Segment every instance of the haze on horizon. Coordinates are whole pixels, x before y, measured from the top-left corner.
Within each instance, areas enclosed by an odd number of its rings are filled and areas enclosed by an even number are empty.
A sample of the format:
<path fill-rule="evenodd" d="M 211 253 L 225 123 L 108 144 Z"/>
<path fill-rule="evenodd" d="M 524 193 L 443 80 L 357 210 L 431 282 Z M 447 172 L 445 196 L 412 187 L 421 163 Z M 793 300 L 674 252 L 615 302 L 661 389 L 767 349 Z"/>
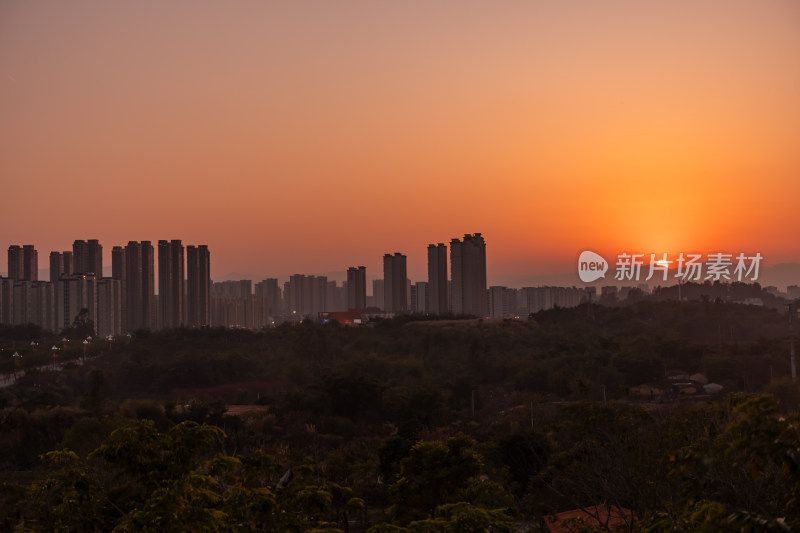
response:
<path fill-rule="evenodd" d="M 345 271 L 348 266 L 366 265 L 371 276 L 378 274 L 383 253 L 400 251 L 408 256 L 410 278 L 425 279 L 425 246 L 480 231 L 486 238 L 490 284 L 573 270 L 578 253 L 588 248 L 610 257 L 619 252 L 761 252 L 767 266 L 800 260 L 795 205 L 800 185 L 800 3 L 790 0 L 716 0 L 661 2 L 420 2 L 260 2 L 233 4 L 207 1 L 110 3 L 100 1 L 48 2 L 35 0 L 0 3 L 0 251 L 12 244 L 35 244 L 43 267 L 50 250 L 69 250 L 74 239 L 99 238 L 108 260 L 111 247 L 132 240 L 180 239 L 210 245 L 214 279 L 236 271 L 254 275 Z"/>

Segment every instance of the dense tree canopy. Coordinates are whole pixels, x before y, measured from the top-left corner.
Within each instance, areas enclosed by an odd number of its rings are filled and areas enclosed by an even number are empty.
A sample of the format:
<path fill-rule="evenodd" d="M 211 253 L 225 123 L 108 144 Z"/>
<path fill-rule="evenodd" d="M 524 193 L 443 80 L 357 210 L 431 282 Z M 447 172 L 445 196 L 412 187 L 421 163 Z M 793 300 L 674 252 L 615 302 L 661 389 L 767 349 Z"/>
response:
<path fill-rule="evenodd" d="M 96 339 L 86 345 L 61 340 L 36 329 L 0 329 L 0 373 L 19 372 L 15 385 L 0 388 L 0 509 L 0 531 L 373 531 L 541 531 L 545 517 L 580 508 L 596 530 L 654 531 L 740 531 L 745 524 L 753 531 L 799 531 L 800 457 L 797 408 L 800 390 L 789 376 L 787 321 L 782 312 L 758 307 L 708 302 L 643 301 L 619 307 L 586 306 L 545 311 L 523 320 L 427 320 L 413 315 L 358 328 L 308 322 L 258 332 L 205 329 L 141 331 L 115 341 Z M 699 374 L 724 387 L 720 394 L 705 394 L 700 384 L 691 382 L 696 394 L 683 393 L 669 376 Z M 599 504 L 618 510 L 625 523 L 590 521 Z M 642 384 L 657 392 L 643 395 L 632 390 Z M 58 366 L 53 363 L 51 345 L 59 348 Z"/>

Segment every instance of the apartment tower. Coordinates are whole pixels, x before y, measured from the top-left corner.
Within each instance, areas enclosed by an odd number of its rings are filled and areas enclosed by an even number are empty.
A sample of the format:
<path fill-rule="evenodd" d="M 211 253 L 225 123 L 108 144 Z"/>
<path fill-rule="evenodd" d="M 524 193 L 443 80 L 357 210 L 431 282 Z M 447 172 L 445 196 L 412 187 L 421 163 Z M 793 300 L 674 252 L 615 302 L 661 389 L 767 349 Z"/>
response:
<path fill-rule="evenodd" d="M 184 324 L 183 306 L 184 296 L 184 249 L 181 240 L 158 240 L 158 266 L 159 288 L 158 300 L 159 312 L 159 324 L 161 328 L 178 327 Z"/>
<path fill-rule="evenodd" d="M 463 241 L 456 238 L 452 239 L 450 245 L 452 290 L 451 295 L 452 299 L 451 306 L 452 311 L 457 314 L 467 314 L 482 317 L 487 316 L 488 306 L 486 271 L 486 252 L 485 241 L 479 232 L 472 235 L 465 233 Z"/>
<path fill-rule="evenodd" d="M 187 263 L 186 271 L 187 283 L 187 325 L 197 327 L 210 325 L 210 254 L 207 245 L 194 246 L 190 245 L 186 247 Z"/>
<path fill-rule="evenodd" d="M 447 246 L 440 242 L 438 245 L 430 244 L 427 249 L 428 253 L 428 307 L 427 312 L 433 314 L 445 314 L 448 310 L 447 283 Z"/>
<path fill-rule="evenodd" d="M 400 253 L 393 254 L 385 254 L 383 259 L 384 279 L 384 311 L 392 313 L 403 313 L 408 311 L 407 290 L 407 267 L 406 256 Z"/>
<path fill-rule="evenodd" d="M 366 302 L 366 269 L 363 265 L 358 267 L 350 267 L 347 271 L 347 304 L 348 310 L 364 309 L 367 307 Z"/>

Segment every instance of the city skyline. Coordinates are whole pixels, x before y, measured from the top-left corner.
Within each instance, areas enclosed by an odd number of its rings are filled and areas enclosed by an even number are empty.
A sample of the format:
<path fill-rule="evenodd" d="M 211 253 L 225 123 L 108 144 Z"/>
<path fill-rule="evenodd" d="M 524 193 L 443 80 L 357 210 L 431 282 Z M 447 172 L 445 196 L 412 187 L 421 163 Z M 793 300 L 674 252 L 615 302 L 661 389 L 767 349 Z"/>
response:
<path fill-rule="evenodd" d="M 794 200 L 800 193 L 800 98 L 799 3 L 790 1 L 710 0 L 650 3 L 622 1 L 566 3 L 552 0 L 494 5 L 477 2 L 376 4 L 356 1 L 346 7 L 313 1 L 302 6 L 267 2 L 232 7 L 220 2 L 121 4 L 82 0 L 68 3 L 9 1 L 0 6 L 0 165 L 4 189 L 0 202 L 0 250 L 14 243 L 35 243 L 40 251 L 65 250 L 74 235 L 89 235 L 108 245 L 163 236 L 205 243 L 215 252 L 214 276 L 343 272 L 350 264 L 378 273 L 386 245 L 407 255 L 410 277 L 425 279 L 425 243 L 445 241 L 466 231 L 482 231 L 492 242 L 486 270 L 491 284 L 522 285 L 551 274 L 568 273 L 583 249 L 610 256 L 620 252 L 760 252 L 771 266 L 800 260 L 800 242 L 793 238 Z"/>
<path fill-rule="evenodd" d="M 113 246 L 111 250 L 111 266 L 103 267 L 103 246 L 98 239 L 75 239 L 71 251 L 51 251 L 49 255 L 49 281 L 38 280 L 38 250 L 31 244 L 9 246 L 7 253 L 8 277 L 0 276 L 0 323 L 16 325 L 30 323 L 54 332 L 70 327 L 79 321 L 92 320 L 97 335 L 108 337 L 143 328 L 198 327 L 211 325 L 211 302 L 210 253 L 207 245 L 183 245 L 181 240 L 158 240 L 158 278 L 156 274 L 154 247 L 150 241 L 129 241 L 126 246 Z M 156 294 L 156 278 L 160 290 Z"/>
<path fill-rule="evenodd" d="M 486 285 L 508 287 L 613 285 L 626 286 L 624 280 L 616 280 L 613 269 L 606 276 L 588 284 L 582 281 L 577 274 L 577 262 L 567 266 L 565 271 L 542 275 L 517 278 L 492 277 L 487 266 Z M 307 276 L 322 277 L 341 283 L 348 281 L 348 271 L 355 267 L 343 267 L 339 269 L 326 271 L 314 269 L 304 272 L 298 269 L 285 272 L 264 271 L 253 273 L 218 273 L 216 267 L 208 272 L 209 278 L 214 282 L 249 280 L 255 283 L 272 278 L 285 281 L 298 274 Z M 39 262 L 38 279 L 55 281 L 51 273 L 54 266 L 61 269 L 60 273 L 72 274 L 80 259 L 74 260 L 72 250 L 44 252 L 35 245 L 12 241 L 8 248 L 9 255 L 14 250 L 21 266 L 24 251 L 37 255 L 42 252 L 44 260 Z M 451 274 L 449 247 L 443 243 L 429 244 L 423 247 L 424 254 L 401 254 L 405 256 L 417 256 L 418 264 L 408 262 L 407 275 L 411 281 L 426 282 L 432 278 L 431 261 L 441 262 L 439 276 L 449 281 Z M 763 286 L 775 286 L 782 288 L 800 283 L 800 262 L 772 263 L 767 259 L 762 261 L 760 277 L 755 280 Z M 99 261 L 103 271 L 101 277 L 119 277 L 114 274 L 114 254 L 117 249 L 128 248 L 119 245 L 104 247 L 98 239 L 76 240 L 71 245 L 86 248 L 90 243 L 101 255 L 92 254 L 93 261 Z M 365 261 L 371 267 L 361 266 L 364 285 L 361 290 L 367 292 L 366 287 L 373 287 L 372 297 L 374 294 L 374 282 L 383 282 L 383 254 L 371 261 Z M 655 278 L 650 285 L 675 284 L 674 272 L 664 284 Z M 10 277 L 8 269 L 2 271 L 2 265 L 9 266 L 8 262 L 0 262 L 0 277 Z M 151 283 L 159 279 L 157 267 L 154 275 L 150 271 Z M 486 256 L 486 263 L 491 264 L 492 253 Z M 649 254 L 644 254 L 645 266 L 649 263 Z M 155 283 L 155 294 L 159 294 L 159 283 Z M 128 245 L 134 244 L 138 245 L 138 241 L 128 241 Z M 141 241 L 143 245 L 150 245 L 151 241 Z M 379 289 L 382 300 L 383 286 Z M 64 270 L 65 260 L 69 268 Z M 204 245 L 207 253 L 209 245 Z M 444 261 L 440 260 L 444 253 Z M 151 249 L 150 254 L 155 257 Z M 158 243 L 158 239 L 152 241 Z"/>
<path fill-rule="evenodd" d="M 0 324 L 20 325 L 31 324 L 56 333 L 92 321 L 94 334 L 108 338 L 143 328 L 154 329 L 185 327 L 226 327 L 256 329 L 311 319 L 323 322 L 334 319 L 350 324 L 359 324 L 372 318 L 411 313 L 447 314 L 499 318 L 512 318 L 555 306 L 574 306 L 594 299 L 598 291 L 593 287 L 527 287 L 520 289 L 486 285 L 486 242 L 479 232 L 450 240 L 450 279 L 447 279 L 447 245 L 428 245 L 428 281 L 412 281 L 407 274 L 407 257 L 399 252 L 383 254 L 383 280 L 373 280 L 373 295 L 366 295 L 366 266 L 348 267 L 346 280 L 341 285 L 325 276 L 294 274 L 281 287 L 278 279 L 268 278 L 253 284 L 252 280 L 212 282 L 210 252 L 207 245 L 184 245 L 181 239 L 158 240 L 156 269 L 154 247 L 150 241 L 129 241 L 126 246 L 113 246 L 111 250 L 111 276 L 103 276 L 103 245 L 96 239 L 74 240 L 72 252 L 50 252 L 51 281 L 37 281 L 38 252 L 32 244 L 9 246 L 7 254 L 10 277 L 0 277 Z M 438 289 L 433 294 L 428 286 Z"/>
<path fill-rule="evenodd" d="M 75 239 L 72 252 L 51 251 L 48 264 L 59 273 L 48 281 L 37 281 L 38 250 L 31 244 L 9 246 L 7 254 L 10 277 L 0 277 L 0 323 L 35 325 L 54 332 L 86 320 L 94 322 L 96 334 L 106 338 L 142 328 L 158 329 L 180 327 L 226 327 L 256 329 L 311 319 L 325 322 L 331 319 L 357 325 L 372 318 L 411 313 L 499 318 L 517 318 L 558 306 L 567 308 L 594 301 L 609 303 L 650 293 L 649 283 L 639 283 L 644 257 L 620 256 L 613 279 L 597 284 L 549 285 L 514 287 L 488 284 L 486 241 L 480 232 L 450 239 L 449 247 L 443 243 L 427 245 L 427 281 L 409 279 L 406 255 L 399 252 L 383 254 L 383 279 L 372 280 L 373 293 L 368 295 L 366 266 L 347 268 L 347 279 L 340 284 L 324 275 L 292 274 L 282 285 L 276 277 L 255 282 L 243 279 L 212 282 L 210 254 L 208 245 L 185 245 L 181 239 L 158 240 L 156 269 L 154 247 L 150 241 L 129 241 L 127 245 L 111 247 L 111 277 L 96 274 L 103 271 L 103 245 L 96 239 Z M 701 256 L 680 257 L 684 279 L 700 290 L 722 291 L 726 298 L 750 290 L 752 295 L 736 300 L 746 304 L 763 305 L 758 287 L 703 286 L 710 277 L 720 281 L 758 280 L 761 256 L 737 256 L 735 264 L 719 253 L 703 265 Z M 654 253 L 645 282 L 658 270 L 657 280 L 667 281 L 670 261 L 664 255 L 656 261 Z M 783 293 L 776 287 L 764 287 L 770 298 L 796 298 L 800 290 L 795 282 Z M 600 256 L 589 251 L 580 268 L 589 269 L 589 263 L 606 271 L 610 268 Z M 681 285 L 676 292 L 681 299 Z"/>

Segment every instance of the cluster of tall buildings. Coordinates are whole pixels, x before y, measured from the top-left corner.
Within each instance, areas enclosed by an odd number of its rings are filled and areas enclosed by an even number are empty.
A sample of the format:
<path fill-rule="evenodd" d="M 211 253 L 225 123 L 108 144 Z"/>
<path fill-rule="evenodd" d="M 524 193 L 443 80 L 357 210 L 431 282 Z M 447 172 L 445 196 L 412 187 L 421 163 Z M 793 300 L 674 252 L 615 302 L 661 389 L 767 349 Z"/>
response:
<path fill-rule="evenodd" d="M 347 268 L 345 281 L 340 284 L 323 276 L 295 274 L 281 284 L 276 277 L 254 283 L 250 280 L 211 282 L 208 246 L 184 246 L 180 240 L 140 241 L 131 241 L 125 246 L 115 246 L 111 253 L 111 277 L 103 277 L 103 248 L 97 240 L 75 240 L 72 251 L 50 252 L 50 282 L 38 281 L 38 255 L 33 245 L 9 246 L 9 278 L 0 278 L 0 322 L 14 324 L 33 323 L 55 332 L 69 326 L 84 309 L 94 322 L 99 335 L 114 335 L 135 330 L 204 325 L 257 329 L 284 322 L 292 322 L 333 312 L 346 312 L 388 316 L 406 313 L 447 314 L 500 317 L 520 316 L 556 306 L 571 307 L 593 297 L 589 289 L 557 287 L 526 287 L 518 289 L 497 286 L 487 287 L 485 240 L 479 232 L 450 240 L 449 247 L 443 242 L 427 246 L 427 281 L 412 282 L 408 277 L 407 256 L 398 252 L 384 254 L 382 265 L 383 278 L 371 280 L 371 294 L 367 294 L 368 284 L 366 266 L 355 266 Z"/>
<path fill-rule="evenodd" d="M 428 248 L 428 281 L 412 283 L 407 274 L 407 256 L 398 252 L 384 254 L 382 264 L 384 277 L 372 280 L 372 295 L 367 294 L 367 275 L 365 266 L 355 266 L 347 268 L 346 279 L 341 285 L 325 276 L 294 274 L 281 286 L 277 279 L 270 278 L 256 284 L 254 293 L 251 280 L 229 281 L 212 284 L 212 326 L 241 327 L 256 329 L 287 321 L 291 322 L 334 312 L 364 312 L 371 315 L 391 315 L 409 313 L 445 314 L 450 312 L 486 317 L 488 309 L 485 242 L 480 233 L 465 235 L 463 240 L 453 238 L 450 251 L 451 275 L 448 280 L 448 251 L 445 243 L 431 244 Z"/>
<path fill-rule="evenodd" d="M 155 290 L 156 254 L 151 241 L 131 241 L 125 246 L 115 246 L 112 250 L 111 277 L 103 276 L 103 246 L 96 240 L 75 240 L 71 251 L 50 252 L 50 281 L 38 281 L 38 254 L 33 245 L 10 246 L 8 252 L 8 278 L 0 278 L 0 323 L 15 324 L 33 323 L 51 331 L 60 331 L 72 325 L 79 316 L 92 320 L 98 336 L 116 335 L 142 328 L 153 329 L 182 326 L 200 326 L 210 324 L 210 254 L 206 245 L 184 247 L 180 240 L 158 241 L 158 295 Z"/>

